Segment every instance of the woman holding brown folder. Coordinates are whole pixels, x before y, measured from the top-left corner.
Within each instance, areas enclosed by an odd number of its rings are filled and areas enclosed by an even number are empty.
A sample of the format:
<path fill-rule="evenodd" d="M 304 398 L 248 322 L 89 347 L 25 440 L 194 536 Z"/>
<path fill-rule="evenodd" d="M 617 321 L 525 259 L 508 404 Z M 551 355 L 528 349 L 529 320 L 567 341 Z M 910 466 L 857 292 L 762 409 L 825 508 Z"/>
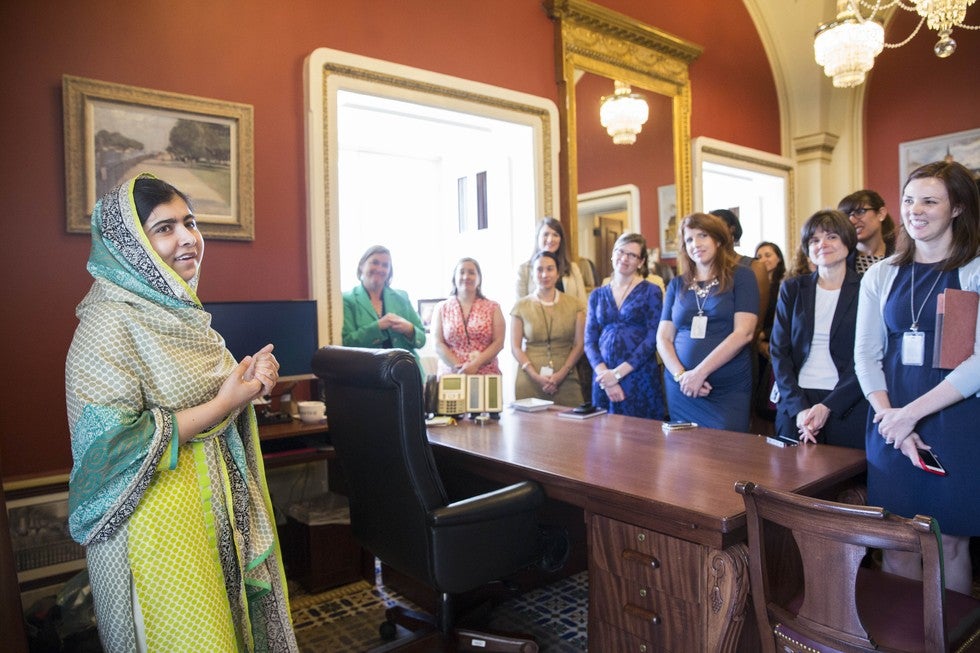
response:
<path fill-rule="evenodd" d="M 862 279 L 855 347 L 855 368 L 862 388 L 872 406 L 867 433 L 869 504 L 882 506 L 900 516 L 928 515 L 937 519 L 942 535 L 947 587 L 969 595 L 972 583 L 969 538 L 980 534 L 980 473 L 980 443 L 975 418 L 980 412 L 980 336 L 974 327 L 972 355 L 948 370 L 933 365 L 937 296 L 948 289 L 980 292 L 980 199 L 971 172 L 959 163 L 934 162 L 912 171 L 903 190 L 901 213 L 904 230 L 894 255 L 870 268 Z M 901 552 L 885 552 L 884 570 L 912 578 L 922 577 L 919 557 Z M 917 449 L 930 449 L 946 469 L 946 475 L 927 472 Z"/>

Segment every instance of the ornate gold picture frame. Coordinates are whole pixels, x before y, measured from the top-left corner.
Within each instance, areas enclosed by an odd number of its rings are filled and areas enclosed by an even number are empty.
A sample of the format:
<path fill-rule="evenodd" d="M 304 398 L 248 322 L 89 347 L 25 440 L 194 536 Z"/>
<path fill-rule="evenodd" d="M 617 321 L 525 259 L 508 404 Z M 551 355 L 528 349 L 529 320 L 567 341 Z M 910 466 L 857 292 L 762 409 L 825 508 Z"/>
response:
<path fill-rule="evenodd" d="M 253 109 L 251 105 L 209 99 L 64 75 L 63 86 L 67 227 L 68 233 L 89 233 L 92 208 L 99 198 L 120 182 L 141 172 L 149 172 L 171 183 L 189 196 L 202 233 L 207 239 L 254 240 L 253 165 Z"/>

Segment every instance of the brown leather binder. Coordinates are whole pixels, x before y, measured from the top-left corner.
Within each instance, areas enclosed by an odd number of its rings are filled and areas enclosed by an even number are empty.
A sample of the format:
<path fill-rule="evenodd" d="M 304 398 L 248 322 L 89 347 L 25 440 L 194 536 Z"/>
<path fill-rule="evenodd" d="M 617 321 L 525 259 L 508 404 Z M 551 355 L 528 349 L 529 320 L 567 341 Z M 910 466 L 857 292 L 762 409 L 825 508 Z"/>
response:
<path fill-rule="evenodd" d="M 978 305 L 980 305 L 980 296 L 975 292 L 951 289 L 947 289 L 937 297 L 937 309 L 933 368 L 952 369 L 971 356 L 974 352 Z"/>

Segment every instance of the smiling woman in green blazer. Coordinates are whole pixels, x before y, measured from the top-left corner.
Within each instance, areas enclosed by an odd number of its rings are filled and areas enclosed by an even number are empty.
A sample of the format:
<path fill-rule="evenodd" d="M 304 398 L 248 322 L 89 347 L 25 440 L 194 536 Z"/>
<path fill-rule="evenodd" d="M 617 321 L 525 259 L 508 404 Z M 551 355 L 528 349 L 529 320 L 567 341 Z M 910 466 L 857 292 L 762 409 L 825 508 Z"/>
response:
<path fill-rule="evenodd" d="M 390 288 L 390 282 L 393 272 L 390 250 L 377 244 L 367 250 L 358 263 L 358 277 L 360 284 L 343 296 L 344 316 L 342 339 L 344 346 L 372 348 L 400 348 L 411 352 L 419 365 L 420 372 L 424 374 L 420 359 L 416 350 L 424 346 L 426 340 L 423 325 L 406 292 Z"/>

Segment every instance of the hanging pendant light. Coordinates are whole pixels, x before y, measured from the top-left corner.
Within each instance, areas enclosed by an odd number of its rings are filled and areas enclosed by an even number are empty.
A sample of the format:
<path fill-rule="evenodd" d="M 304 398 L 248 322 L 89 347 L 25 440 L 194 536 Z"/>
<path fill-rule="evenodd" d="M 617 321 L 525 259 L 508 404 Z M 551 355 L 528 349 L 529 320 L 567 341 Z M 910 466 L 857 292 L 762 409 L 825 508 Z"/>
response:
<path fill-rule="evenodd" d="M 820 25 L 815 33 L 814 52 L 816 62 L 823 67 L 826 75 L 832 78 L 834 86 L 840 88 L 857 86 L 863 82 L 867 73 L 873 66 L 875 57 L 882 51 L 884 42 L 884 31 L 881 24 L 872 20 L 864 20 L 860 18 L 848 0 L 839 0 L 838 5 L 839 12 L 835 21 Z"/>
<path fill-rule="evenodd" d="M 926 20 L 928 28 L 936 30 L 940 38 L 934 47 L 935 54 L 942 59 L 952 55 L 956 48 L 956 42 L 951 37 L 952 28 L 956 26 L 971 29 L 963 24 L 966 14 L 967 7 L 973 4 L 976 0 L 913 0 L 916 12 Z"/>
<path fill-rule="evenodd" d="M 956 50 L 956 42 L 950 37 L 954 27 L 973 30 L 980 28 L 964 24 L 968 7 L 974 4 L 977 0 L 892 0 L 888 2 L 877 0 L 873 3 L 861 0 L 837 0 L 837 17 L 835 21 L 820 25 L 814 35 L 814 53 L 816 62 L 824 67 L 825 74 L 833 79 L 834 87 L 849 87 L 861 84 L 883 47 L 898 48 L 909 42 L 920 30 L 923 24 L 936 31 L 940 38 L 934 47 L 935 54 L 942 59 L 949 56 Z M 919 23 L 905 40 L 894 44 L 884 42 L 884 33 L 879 13 L 892 8 L 897 8 L 916 13 L 921 17 Z M 859 4 L 871 9 L 870 15 L 866 18 L 860 14 Z"/>
<path fill-rule="evenodd" d="M 614 95 L 601 97 L 600 114 L 600 120 L 601 124 L 612 138 L 615 144 L 635 144 L 637 134 L 641 131 L 649 116 L 649 108 L 645 99 L 640 95 L 632 93 L 631 87 L 627 84 L 616 80 L 614 84 Z"/>

